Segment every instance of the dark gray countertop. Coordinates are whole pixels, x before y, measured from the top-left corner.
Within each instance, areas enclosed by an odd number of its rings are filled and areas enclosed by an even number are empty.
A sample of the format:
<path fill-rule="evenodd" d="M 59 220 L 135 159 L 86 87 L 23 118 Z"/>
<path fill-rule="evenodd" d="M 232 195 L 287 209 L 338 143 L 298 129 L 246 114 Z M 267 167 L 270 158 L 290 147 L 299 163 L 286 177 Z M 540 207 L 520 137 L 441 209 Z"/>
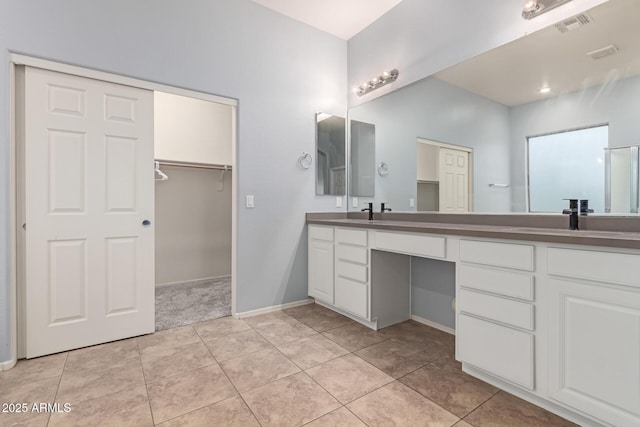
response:
<path fill-rule="evenodd" d="M 618 227 L 613 226 L 607 218 L 603 225 L 604 230 L 593 229 L 599 224 L 595 217 L 582 218 L 585 229 L 589 225 L 591 229 L 571 230 L 565 228 L 568 219 L 562 216 L 546 215 L 519 215 L 433 214 L 385 214 L 384 219 L 380 219 L 379 213 L 372 222 L 359 213 L 307 213 L 307 223 L 312 224 L 421 233 L 443 234 L 452 235 L 569 244 L 600 246 L 620 248 L 640 249 L 640 232 L 636 231 L 640 218 L 618 218 L 619 222 Z M 629 231 L 614 229 L 626 227 L 633 230 Z M 628 220 L 628 224 L 623 223 Z"/>

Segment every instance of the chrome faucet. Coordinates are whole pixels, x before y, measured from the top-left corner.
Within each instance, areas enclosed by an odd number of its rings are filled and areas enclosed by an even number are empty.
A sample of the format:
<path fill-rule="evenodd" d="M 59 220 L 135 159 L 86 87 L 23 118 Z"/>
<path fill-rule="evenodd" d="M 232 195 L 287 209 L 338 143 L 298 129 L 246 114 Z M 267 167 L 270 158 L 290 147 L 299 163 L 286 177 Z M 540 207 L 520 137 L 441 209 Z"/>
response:
<path fill-rule="evenodd" d="M 368 220 L 371 221 L 373 220 L 373 203 L 371 202 L 368 203 L 368 208 L 365 208 L 361 210 L 363 212 L 368 211 L 369 215 L 368 216 Z"/>

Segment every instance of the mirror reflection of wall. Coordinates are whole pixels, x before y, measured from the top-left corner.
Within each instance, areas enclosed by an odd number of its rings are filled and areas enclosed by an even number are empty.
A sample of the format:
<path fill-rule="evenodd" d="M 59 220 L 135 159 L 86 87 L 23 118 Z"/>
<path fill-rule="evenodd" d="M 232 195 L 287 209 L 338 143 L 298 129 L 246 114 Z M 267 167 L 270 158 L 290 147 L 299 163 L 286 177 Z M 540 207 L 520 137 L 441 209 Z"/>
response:
<path fill-rule="evenodd" d="M 354 120 L 350 120 L 350 189 L 349 193 L 351 196 L 364 197 L 373 197 L 375 184 L 374 180 L 375 174 L 375 125 Z"/>
<path fill-rule="evenodd" d="M 374 202 L 386 201 L 396 211 L 413 210 L 412 200 L 417 199 L 416 209 L 422 210 L 420 191 L 416 183 L 417 155 L 416 138 L 421 137 L 472 148 L 474 157 L 472 174 L 473 212 L 529 212 L 527 137 L 583 128 L 604 123 L 609 125 L 609 149 L 637 144 L 640 133 L 640 122 L 637 118 L 640 108 L 640 27 L 636 22 L 640 12 L 640 2 L 635 0 L 611 0 L 588 11 L 583 23 L 566 28 L 560 23 L 534 33 L 351 109 L 349 113 L 352 118 L 376 124 L 376 158 L 388 163 L 392 172 L 385 178 L 376 177 Z M 607 50 L 611 55 L 587 55 L 609 45 L 616 47 Z M 541 87 L 547 87 L 549 91 L 541 92 Z"/>
<path fill-rule="evenodd" d="M 346 185 L 346 158 L 345 145 L 346 137 L 345 118 L 334 116 L 320 112 L 316 116 L 316 151 L 317 155 L 316 168 L 316 194 L 321 195 L 345 195 Z"/>

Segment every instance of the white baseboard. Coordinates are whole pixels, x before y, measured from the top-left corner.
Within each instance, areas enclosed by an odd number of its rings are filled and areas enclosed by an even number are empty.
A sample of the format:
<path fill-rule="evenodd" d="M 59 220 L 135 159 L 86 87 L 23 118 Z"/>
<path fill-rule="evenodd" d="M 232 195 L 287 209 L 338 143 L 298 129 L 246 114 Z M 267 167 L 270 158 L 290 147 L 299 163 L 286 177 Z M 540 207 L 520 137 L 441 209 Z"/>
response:
<path fill-rule="evenodd" d="M 0 362 L 0 372 L 8 370 L 12 368 L 16 365 L 17 361 L 18 360 L 8 360 L 10 361 Z"/>
<path fill-rule="evenodd" d="M 286 309 L 305 305 L 314 303 L 314 300 L 310 298 L 307 299 L 284 304 L 276 305 L 259 309 L 238 313 L 235 314 L 234 317 L 239 319 L 277 311 L 285 310 Z"/>
<path fill-rule="evenodd" d="M 156 284 L 155 287 L 157 288 L 175 285 L 187 285 L 203 283 L 208 281 L 224 279 L 229 278 L 230 280 L 231 276 L 227 274 L 226 276 L 222 276 L 202 278 L 184 281 Z"/>
<path fill-rule="evenodd" d="M 417 322 L 434 328 L 450 334 L 455 336 L 455 329 L 454 329 L 426 319 L 416 315 L 411 314 L 411 319 Z"/>

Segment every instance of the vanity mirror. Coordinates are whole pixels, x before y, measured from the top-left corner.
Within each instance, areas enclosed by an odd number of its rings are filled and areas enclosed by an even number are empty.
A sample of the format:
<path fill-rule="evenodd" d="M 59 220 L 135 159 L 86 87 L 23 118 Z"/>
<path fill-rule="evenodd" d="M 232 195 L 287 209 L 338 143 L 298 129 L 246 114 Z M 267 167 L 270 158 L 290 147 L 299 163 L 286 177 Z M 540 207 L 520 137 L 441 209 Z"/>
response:
<path fill-rule="evenodd" d="M 390 171 L 385 177 L 374 173 L 375 197 L 358 197 L 359 207 L 349 203 L 349 209 L 360 210 L 367 202 L 386 202 L 395 212 L 422 209 L 420 183 L 418 172 L 419 143 L 425 141 L 470 153 L 468 187 L 470 212 L 529 212 L 530 138 L 607 125 L 606 149 L 636 145 L 640 142 L 640 49 L 640 3 L 636 0 L 611 0 L 581 14 L 454 66 L 369 102 L 350 109 L 349 119 L 376 124 L 375 163 L 386 162 Z M 591 172 L 580 172 L 572 163 L 578 158 L 565 150 L 555 160 L 559 166 L 577 172 L 566 179 L 585 180 L 585 173 L 597 174 L 594 187 L 579 190 L 580 194 L 567 194 L 562 197 L 604 200 L 606 157 L 604 149 L 600 156 L 589 161 L 599 166 Z M 430 178 L 430 182 L 442 193 L 442 180 Z M 597 203 L 596 213 L 603 213 L 605 203 Z M 426 209 L 434 209 L 431 202 Z M 639 185 L 628 185 L 633 189 Z"/>
<path fill-rule="evenodd" d="M 345 195 L 346 189 L 346 158 L 345 145 L 346 137 L 345 118 L 322 113 L 316 113 L 316 195 Z"/>

